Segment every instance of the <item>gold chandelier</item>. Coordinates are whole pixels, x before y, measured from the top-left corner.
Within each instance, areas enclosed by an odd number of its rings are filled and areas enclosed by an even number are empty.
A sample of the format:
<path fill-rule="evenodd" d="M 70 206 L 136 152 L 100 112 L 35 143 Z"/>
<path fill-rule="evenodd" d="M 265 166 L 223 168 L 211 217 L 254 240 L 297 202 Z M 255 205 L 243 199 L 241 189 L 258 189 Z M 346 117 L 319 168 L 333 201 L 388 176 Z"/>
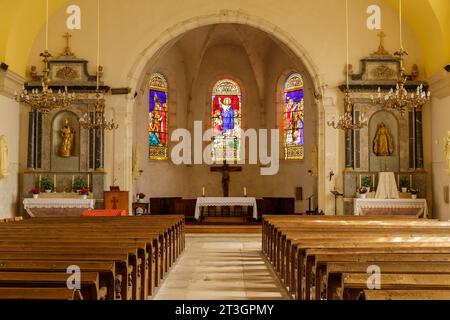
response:
<path fill-rule="evenodd" d="M 347 88 L 345 92 L 344 102 L 345 110 L 344 115 L 340 116 L 337 121 L 334 117 L 332 120 L 327 122 L 328 126 L 332 127 L 332 128 L 346 131 L 351 130 L 358 130 L 363 128 L 367 126 L 368 120 L 364 112 L 362 112 L 357 122 L 354 122 L 352 114 L 353 108 L 353 104 L 350 97 L 350 90 Z"/>
<path fill-rule="evenodd" d="M 39 55 L 43 58 L 44 65 L 43 74 L 41 85 L 42 85 L 42 90 L 36 89 L 27 90 L 24 86 L 20 94 L 15 91 L 15 100 L 20 103 L 23 103 L 30 106 L 32 111 L 37 111 L 46 114 L 58 108 L 67 108 L 71 106 L 76 98 L 75 93 L 68 93 L 67 86 L 65 87 L 64 91 L 59 90 L 55 92 L 49 87 L 51 80 L 49 74 L 50 73 L 49 66 L 49 59 L 53 56 L 49 53 L 48 46 L 48 0 L 46 2 L 46 48 L 44 52 Z"/>
<path fill-rule="evenodd" d="M 96 97 L 94 117 L 93 119 L 87 112 L 79 121 L 81 127 L 88 130 L 96 130 L 98 135 L 102 130 L 114 130 L 118 129 L 118 125 L 114 123 L 114 118 L 110 121 L 106 121 L 104 116 L 105 110 L 105 104 L 103 99 L 101 99 L 101 91 L 99 87 L 100 81 L 101 66 L 99 65 L 100 57 L 100 0 L 97 0 L 98 17 L 97 22 L 97 72 L 96 76 L 97 78 Z"/>
<path fill-rule="evenodd" d="M 352 130 L 358 130 L 363 128 L 367 126 L 368 120 L 364 112 L 363 111 L 355 123 L 352 115 L 353 111 L 354 104 L 351 100 L 350 94 L 349 77 L 349 23 L 348 4 L 348 0 L 346 0 L 346 58 L 347 62 L 346 67 L 346 87 L 344 101 L 344 115 L 340 116 L 337 120 L 334 118 L 330 121 L 327 122 L 327 125 L 335 129 L 347 131 Z"/>
<path fill-rule="evenodd" d="M 399 57 L 400 68 L 399 73 L 399 78 L 396 85 L 396 90 L 392 89 L 387 94 L 383 95 L 380 88 L 378 88 L 378 95 L 376 98 L 372 96 L 372 102 L 382 105 L 385 108 L 396 110 L 402 115 L 408 110 L 420 108 L 430 100 L 432 92 L 424 90 L 423 84 L 418 86 L 415 93 L 409 94 L 405 86 L 408 77 L 405 75 L 404 60 L 404 56 L 408 55 L 408 53 L 403 46 L 402 23 L 402 0 L 399 0 L 399 9 L 400 31 L 400 50 L 394 53 L 394 55 Z"/>

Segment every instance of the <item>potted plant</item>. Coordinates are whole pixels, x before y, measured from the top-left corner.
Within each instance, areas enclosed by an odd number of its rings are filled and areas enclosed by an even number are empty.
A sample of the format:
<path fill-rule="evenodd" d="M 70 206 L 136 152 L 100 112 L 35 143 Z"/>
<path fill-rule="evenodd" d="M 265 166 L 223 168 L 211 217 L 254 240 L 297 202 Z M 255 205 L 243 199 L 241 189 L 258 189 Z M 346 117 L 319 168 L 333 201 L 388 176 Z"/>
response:
<path fill-rule="evenodd" d="M 417 198 L 419 191 L 419 190 L 414 189 L 410 189 L 409 191 L 411 195 L 412 200 L 413 199 L 417 199 Z"/>
<path fill-rule="evenodd" d="M 143 193 L 138 193 L 137 196 L 137 200 L 139 203 L 143 202 L 144 198 L 145 200 L 146 195 Z"/>
<path fill-rule="evenodd" d="M 41 193 L 41 189 L 39 188 L 33 187 L 35 188 L 30 189 L 29 193 L 32 194 L 34 199 L 38 199 L 39 194 Z"/>
<path fill-rule="evenodd" d="M 73 188 L 74 191 L 78 193 L 83 189 L 87 187 L 86 183 L 82 177 L 79 176 L 74 179 Z"/>
<path fill-rule="evenodd" d="M 370 176 L 367 176 L 363 177 L 361 182 L 361 186 L 366 188 L 368 193 L 369 192 L 371 191 L 372 183 L 372 178 Z"/>
<path fill-rule="evenodd" d="M 408 179 L 408 177 L 404 176 L 403 176 L 400 181 L 400 187 L 402 192 L 405 193 L 406 193 L 409 187 L 410 187 Z"/>
<path fill-rule="evenodd" d="M 44 193 L 50 193 L 53 191 L 54 185 L 54 184 L 52 180 L 49 176 L 43 176 L 40 183 L 40 188 L 46 192 Z"/>
<path fill-rule="evenodd" d="M 366 193 L 367 195 L 368 189 L 366 187 L 362 187 L 358 189 L 358 193 L 360 198 L 363 199 L 367 198 L 366 197 Z"/>
<path fill-rule="evenodd" d="M 89 189 L 87 188 L 82 188 L 79 192 L 79 193 L 82 197 L 83 199 L 87 199 L 87 197 L 89 194 Z"/>

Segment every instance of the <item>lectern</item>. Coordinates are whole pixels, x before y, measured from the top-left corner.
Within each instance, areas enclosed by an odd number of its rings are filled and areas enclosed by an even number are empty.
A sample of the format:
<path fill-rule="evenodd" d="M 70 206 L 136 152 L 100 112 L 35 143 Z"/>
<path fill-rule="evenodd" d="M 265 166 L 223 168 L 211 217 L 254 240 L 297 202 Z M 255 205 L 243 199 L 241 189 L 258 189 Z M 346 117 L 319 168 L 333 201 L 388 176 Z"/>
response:
<path fill-rule="evenodd" d="M 127 191 L 105 191 L 104 194 L 104 204 L 105 210 L 125 210 L 129 215 L 129 192 Z"/>

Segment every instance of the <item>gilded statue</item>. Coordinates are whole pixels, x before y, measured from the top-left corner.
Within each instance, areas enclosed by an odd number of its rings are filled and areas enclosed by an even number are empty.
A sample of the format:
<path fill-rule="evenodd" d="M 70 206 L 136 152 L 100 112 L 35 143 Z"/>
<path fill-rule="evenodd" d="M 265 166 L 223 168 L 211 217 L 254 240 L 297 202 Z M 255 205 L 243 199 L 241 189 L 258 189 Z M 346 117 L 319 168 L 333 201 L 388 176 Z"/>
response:
<path fill-rule="evenodd" d="M 75 133 L 72 127 L 70 127 L 68 118 L 65 118 L 63 127 L 60 130 L 60 134 L 62 139 L 59 152 L 61 157 L 70 157 L 74 154 L 72 154 L 73 150 L 74 138 Z"/>
<path fill-rule="evenodd" d="M 394 143 L 391 135 L 388 129 L 384 123 L 383 122 L 378 125 L 377 133 L 373 142 L 373 152 L 378 156 L 391 156 L 394 152 Z"/>

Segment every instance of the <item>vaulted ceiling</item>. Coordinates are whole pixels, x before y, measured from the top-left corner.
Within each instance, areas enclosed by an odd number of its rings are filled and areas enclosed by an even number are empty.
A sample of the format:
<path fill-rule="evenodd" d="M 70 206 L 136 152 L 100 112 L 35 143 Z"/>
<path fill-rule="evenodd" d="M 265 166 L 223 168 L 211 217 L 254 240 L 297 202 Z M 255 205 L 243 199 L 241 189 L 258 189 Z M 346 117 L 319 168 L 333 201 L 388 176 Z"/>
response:
<path fill-rule="evenodd" d="M 34 40 L 45 22 L 45 2 L 34 0 L 0 0 L 0 44 L 0 60 L 8 64 L 12 70 L 24 76 L 29 56 Z M 450 0 L 407 0 L 404 10 L 406 21 L 417 37 L 424 54 L 426 71 L 429 76 L 441 70 L 443 66 L 450 62 Z M 50 15 L 69 1 L 67 0 L 50 0 Z M 383 0 L 397 11 L 398 7 L 398 0 Z"/>

